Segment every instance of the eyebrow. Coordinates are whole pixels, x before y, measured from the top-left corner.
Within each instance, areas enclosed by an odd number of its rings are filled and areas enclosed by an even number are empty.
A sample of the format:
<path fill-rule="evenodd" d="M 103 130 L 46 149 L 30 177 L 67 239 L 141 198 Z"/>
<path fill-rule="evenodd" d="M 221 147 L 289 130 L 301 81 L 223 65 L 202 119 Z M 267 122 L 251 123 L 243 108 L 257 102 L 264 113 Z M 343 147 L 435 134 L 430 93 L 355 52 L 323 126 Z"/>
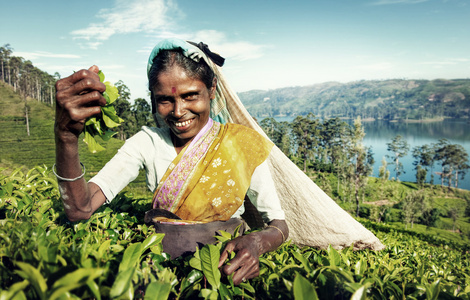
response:
<path fill-rule="evenodd" d="M 156 94 L 155 93 L 154 98 L 157 102 L 160 101 L 169 101 L 174 100 L 174 97 L 173 96 L 165 95 L 160 95 Z"/>
<path fill-rule="evenodd" d="M 183 97 L 195 95 L 199 95 L 201 93 L 198 91 L 189 91 L 191 92 L 183 93 L 182 96 Z"/>

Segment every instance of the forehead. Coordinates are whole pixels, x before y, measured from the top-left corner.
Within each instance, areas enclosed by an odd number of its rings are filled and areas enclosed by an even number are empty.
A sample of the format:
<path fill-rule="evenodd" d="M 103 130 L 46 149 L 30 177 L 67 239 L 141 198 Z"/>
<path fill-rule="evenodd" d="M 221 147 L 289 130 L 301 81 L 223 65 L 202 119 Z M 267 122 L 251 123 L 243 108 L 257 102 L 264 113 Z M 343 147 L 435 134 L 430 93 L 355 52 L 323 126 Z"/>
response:
<path fill-rule="evenodd" d="M 162 93 L 165 94 L 170 93 L 183 92 L 186 90 L 190 91 L 197 90 L 205 88 L 205 84 L 197 78 L 191 76 L 181 67 L 176 66 L 160 73 L 157 78 L 158 78 L 157 83 L 153 89 L 154 93 L 158 94 Z"/>

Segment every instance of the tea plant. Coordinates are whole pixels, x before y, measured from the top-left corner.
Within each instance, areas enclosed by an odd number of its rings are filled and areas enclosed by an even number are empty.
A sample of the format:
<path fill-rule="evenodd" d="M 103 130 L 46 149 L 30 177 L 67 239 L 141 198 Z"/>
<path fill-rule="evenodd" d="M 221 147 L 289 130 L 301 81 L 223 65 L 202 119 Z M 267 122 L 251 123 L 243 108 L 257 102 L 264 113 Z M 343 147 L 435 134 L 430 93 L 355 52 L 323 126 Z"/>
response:
<path fill-rule="evenodd" d="M 287 242 L 276 251 L 264 254 L 260 259 L 260 276 L 235 286 L 230 277 L 222 276 L 217 267 L 221 249 L 233 236 L 222 231 L 217 245 L 206 245 L 192 255 L 171 260 L 162 250 L 161 241 L 164 235 L 155 233 L 152 228 L 143 224 L 143 215 L 149 201 L 133 198 L 122 192 L 109 206 L 102 207 L 87 221 L 69 223 L 64 215 L 56 180 L 45 167 L 37 167 L 25 173 L 18 170 L 8 175 L 0 175 L 0 299 L 194 299 L 405 299 L 470 299 L 470 260 L 468 247 L 450 243 L 422 234 L 415 234 L 370 222 L 364 222 L 383 242 L 388 248 L 377 252 L 368 250 L 354 251 L 350 248 L 321 250 L 310 247 L 301 247 Z"/>

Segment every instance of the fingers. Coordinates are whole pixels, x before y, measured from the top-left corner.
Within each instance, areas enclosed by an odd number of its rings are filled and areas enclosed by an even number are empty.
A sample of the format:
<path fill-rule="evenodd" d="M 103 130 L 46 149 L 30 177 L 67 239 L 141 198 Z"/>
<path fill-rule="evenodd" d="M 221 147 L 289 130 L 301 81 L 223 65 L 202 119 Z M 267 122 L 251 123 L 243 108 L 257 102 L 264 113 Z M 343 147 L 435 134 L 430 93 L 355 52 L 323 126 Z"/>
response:
<path fill-rule="evenodd" d="M 249 279 L 259 276 L 259 258 L 255 257 L 248 253 L 248 251 L 240 250 L 234 259 L 230 261 L 230 265 L 223 266 L 223 272 L 228 275 L 233 274 L 233 278 L 232 276 L 233 283 L 237 285 Z"/>
<path fill-rule="evenodd" d="M 83 90 L 79 91 L 78 93 L 82 93 L 83 91 L 87 91 L 96 90 L 100 92 L 104 92 L 106 88 L 104 84 L 100 82 L 98 74 L 98 67 L 93 66 L 88 70 L 81 70 L 74 73 L 68 77 L 61 79 L 56 82 L 56 92 L 65 91 L 74 86 L 80 83 L 80 85 L 76 86 L 74 90 L 68 92 L 72 93 L 76 93 L 78 88 Z"/>
<path fill-rule="evenodd" d="M 253 252 L 249 247 L 239 247 L 242 249 L 238 249 L 235 243 L 228 243 L 226 247 L 222 253 L 219 262 L 219 269 L 222 265 L 221 271 L 226 275 L 229 275 L 233 273 L 233 278 L 232 276 L 233 283 L 237 285 L 244 281 L 259 276 L 259 259 Z M 232 251 L 236 251 L 236 255 L 227 265 L 223 266 L 224 261 L 228 258 L 228 256 Z"/>
<path fill-rule="evenodd" d="M 234 246 L 235 247 L 233 243 L 228 243 L 224 249 L 220 257 L 219 262 L 218 268 L 222 267 L 222 266 L 227 258 L 229 257 L 229 253 L 230 253 L 234 250 Z"/>
<path fill-rule="evenodd" d="M 80 104 L 80 102 L 85 103 L 90 103 L 90 101 L 84 101 L 80 99 L 75 103 L 69 102 L 65 103 L 64 108 L 64 109 L 68 111 L 68 114 L 71 120 L 77 122 L 83 122 L 88 118 L 93 116 L 98 115 L 101 113 L 101 107 L 99 106 L 85 106 Z M 81 98 L 89 98 L 89 95 L 85 95 Z"/>
<path fill-rule="evenodd" d="M 75 121 L 79 121 L 81 120 L 97 114 L 101 111 L 100 107 L 106 105 L 106 100 L 101 93 L 97 91 L 93 91 L 79 95 L 75 94 L 75 93 L 71 96 L 69 92 L 58 92 L 56 96 L 57 100 L 57 106 L 61 108 L 69 114 L 71 119 Z"/>
<path fill-rule="evenodd" d="M 98 66 L 94 65 L 92 66 L 87 70 L 94 72 L 94 73 L 98 73 L 99 71 L 99 70 Z"/>
<path fill-rule="evenodd" d="M 106 89 L 106 87 L 99 79 L 97 66 L 93 66 L 86 70 L 81 70 L 64 79 L 57 81 L 56 86 L 56 96 L 57 108 L 63 112 L 69 113 L 70 119 L 77 122 L 100 112 L 99 106 L 102 106 L 106 105 L 106 100 L 102 94 Z M 92 106 L 98 106 L 97 108 L 92 108 Z M 82 112 L 82 108 L 85 108 Z"/>

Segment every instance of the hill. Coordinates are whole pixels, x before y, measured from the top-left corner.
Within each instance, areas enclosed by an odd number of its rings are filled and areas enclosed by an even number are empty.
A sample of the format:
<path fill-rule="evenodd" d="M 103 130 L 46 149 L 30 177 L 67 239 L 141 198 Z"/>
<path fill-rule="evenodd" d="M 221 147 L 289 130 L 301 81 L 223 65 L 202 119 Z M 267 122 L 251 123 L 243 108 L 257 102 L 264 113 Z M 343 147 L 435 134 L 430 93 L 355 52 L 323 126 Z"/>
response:
<path fill-rule="evenodd" d="M 24 171 L 34 167 L 44 165 L 48 168 L 52 168 L 55 161 L 54 122 L 54 108 L 42 102 L 29 98 L 25 101 L 7 84 L 0 82 L 0 168 L 6 168 L 10 171 L 19 167 L 22 167 Z M 87 168 L 87 174 L 86 178 L 90 178 L 99 171 L 110 158 L 114 155 L 124 142 L 113 138 L 107 142 L 99 141 L 107 150 L 93 154 L 89 152 L 85 143 L 80 141 L 79 148 L 81 160 Z M 141 186 L 143 191 L 145 191 L 145 179 L 143 173 L 133 183 L 134 187 Z M 26 105 L 28 109 L 29 136 L 27 132 L 27 126 L 25 110 Z"/>
<path fill-rule="evenodd" d="M 346 83 L 330 82 L 300 87 L 290 87 L 271 90 L 256 90 L 239 93 L 239 97 L 252 115 L 259 118 L 279 116 L 291 116 L 313 114 L 319 117 L 331 117 L 354 118 L 360 115 L 363 120 L 369 118 L 390 120 L 407 119 L 417 120 L 443 118 L 468 118 L 470 114 L 470 79 L 461 79 L 447 80 L 443 79 L 429 80 L 396 80 L 370 81 L 361 81 Z"/>

